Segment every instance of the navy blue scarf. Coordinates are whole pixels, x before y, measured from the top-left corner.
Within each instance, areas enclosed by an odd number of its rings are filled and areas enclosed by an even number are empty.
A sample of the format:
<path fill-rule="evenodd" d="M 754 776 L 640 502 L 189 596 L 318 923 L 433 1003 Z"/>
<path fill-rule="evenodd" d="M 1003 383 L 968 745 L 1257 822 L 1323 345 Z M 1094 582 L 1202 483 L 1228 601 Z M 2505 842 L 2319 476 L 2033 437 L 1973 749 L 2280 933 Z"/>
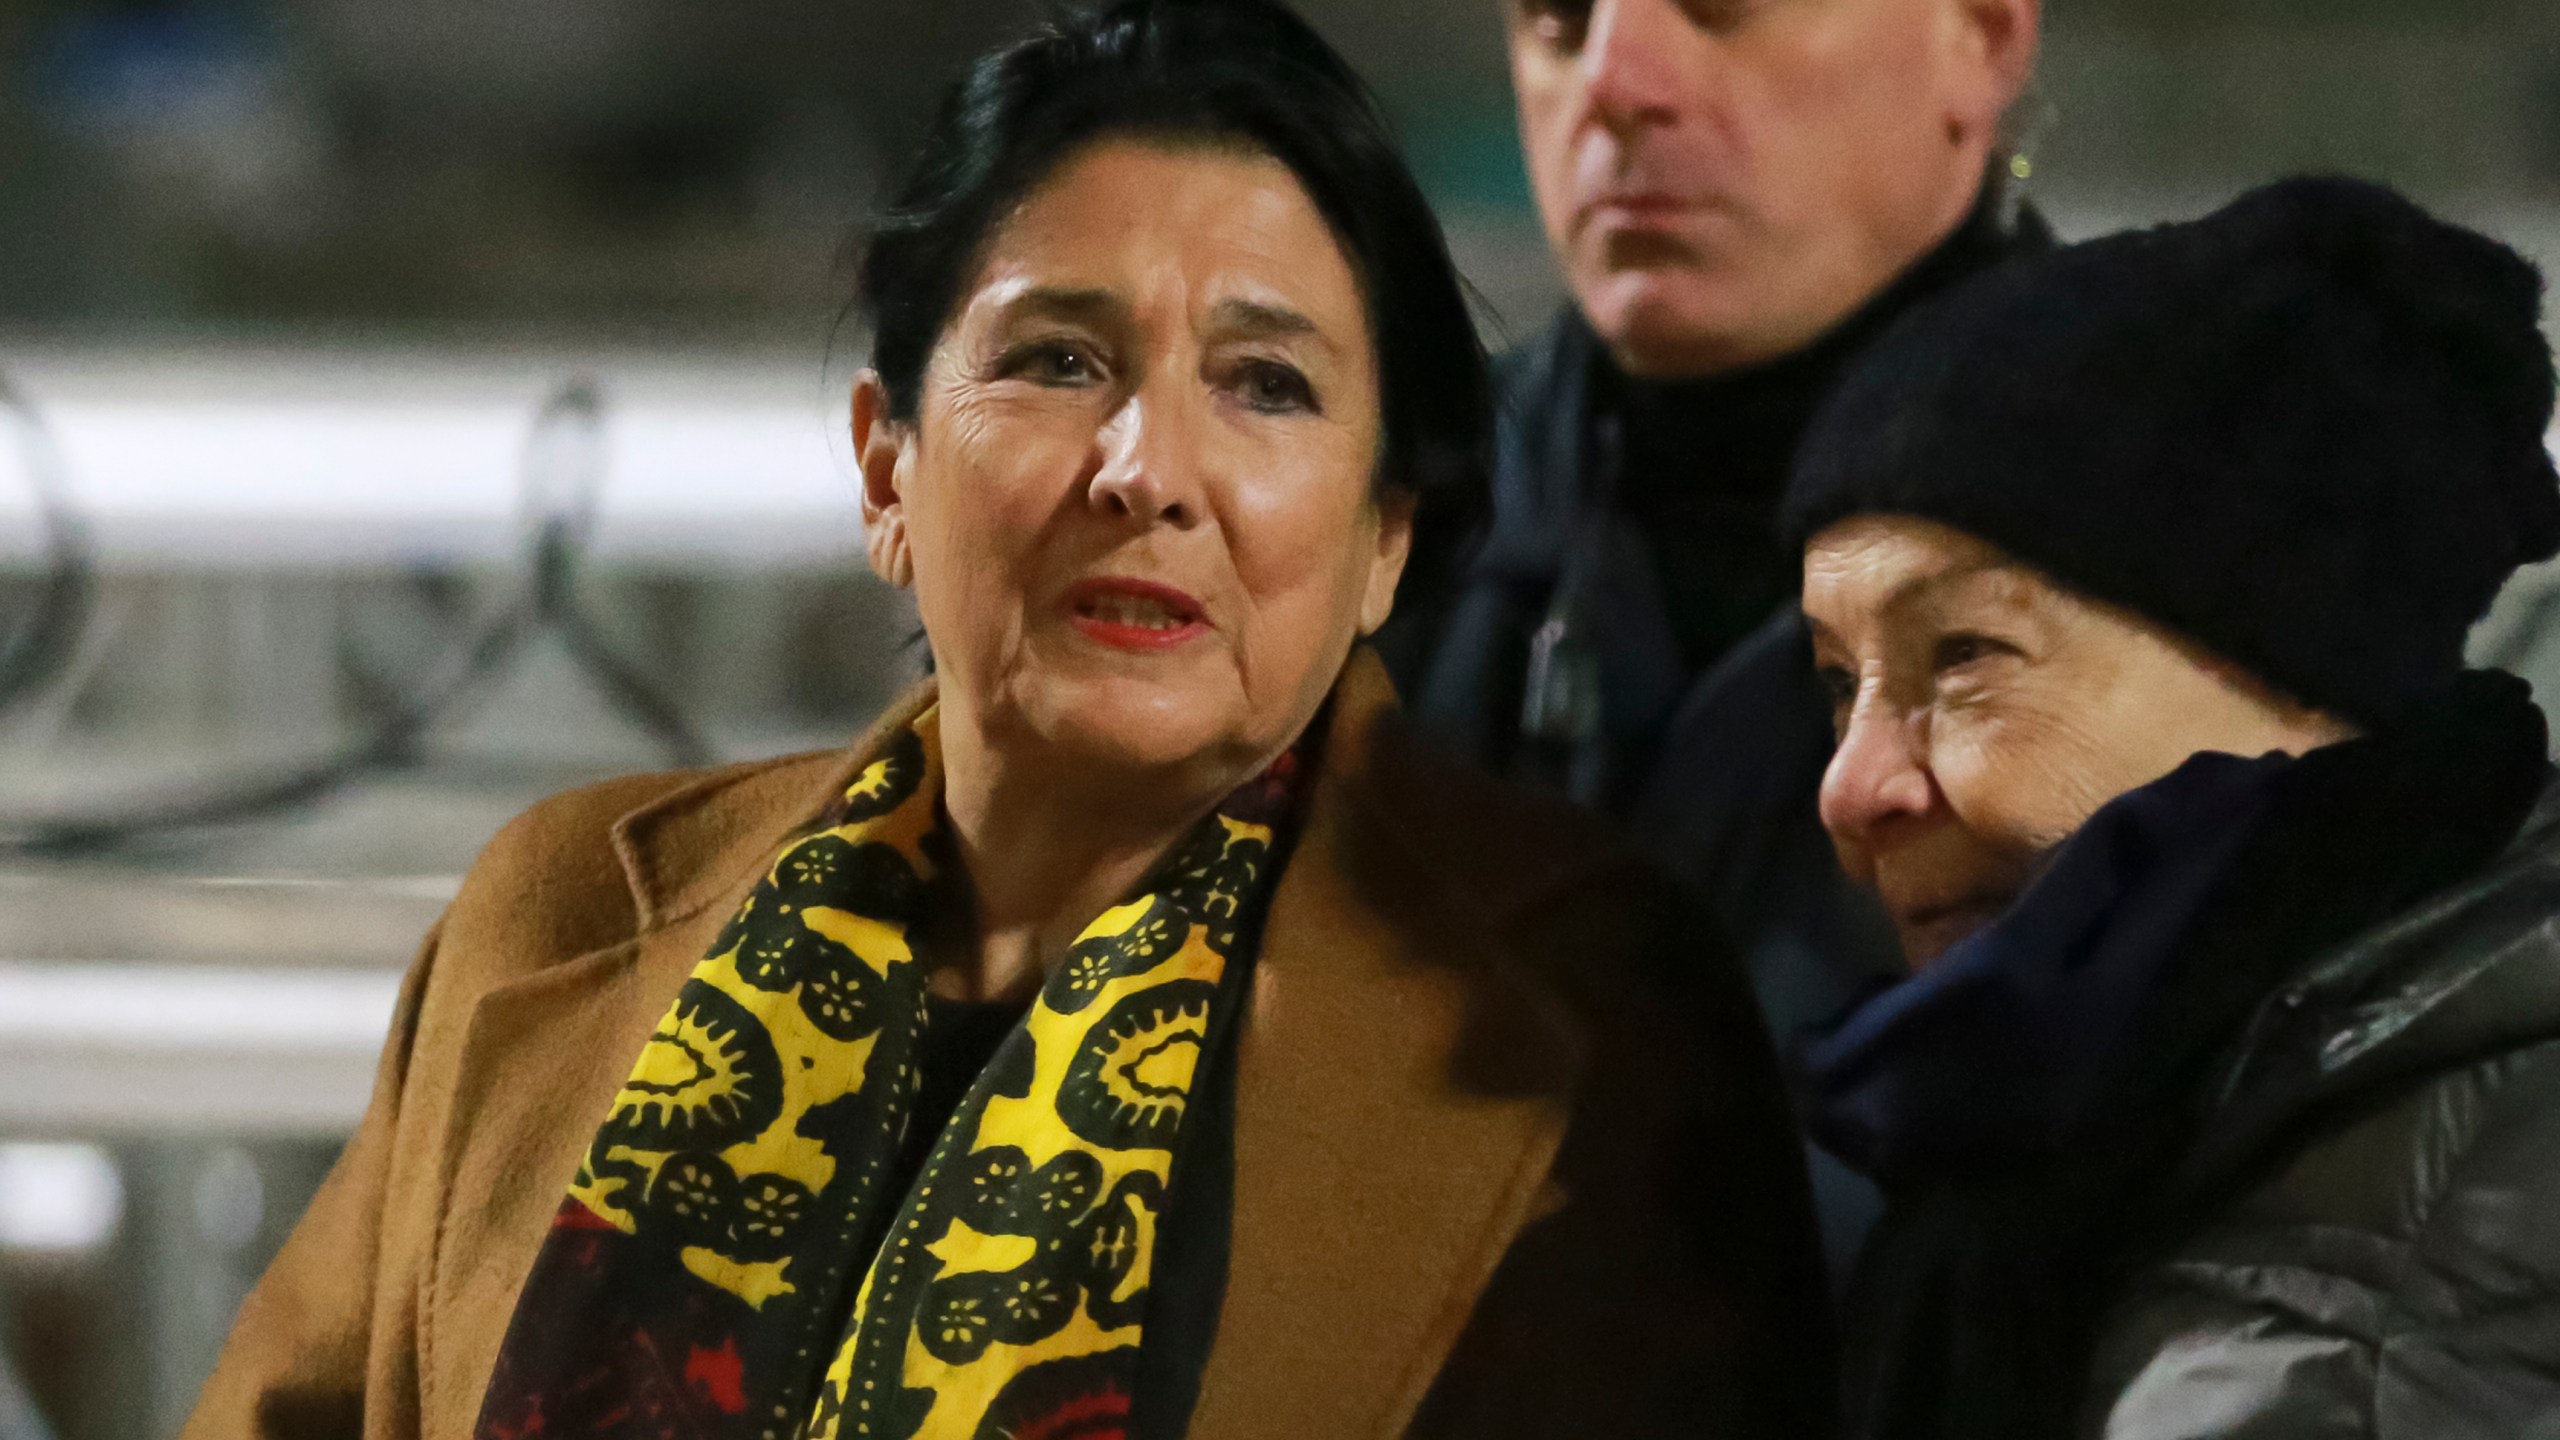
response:
<path fill-rule="evenodd" d="M 2107 804 L 2060 850 L 2048 869 L 2003 918 L 1954 946 L 1918 975 L 1876 990 L 1797 1049 L 1797 1065 L 1811 1100 L 1809 1124 L 1817 1141 L 1856 1169 L 1884 1181 L 1981 1167 L 2061 1148 L 2117 1090 L 2140 1017 L 2185 934 L 2264 815 L 2289 758 L 2201 754 L 2167 777 Z"/>

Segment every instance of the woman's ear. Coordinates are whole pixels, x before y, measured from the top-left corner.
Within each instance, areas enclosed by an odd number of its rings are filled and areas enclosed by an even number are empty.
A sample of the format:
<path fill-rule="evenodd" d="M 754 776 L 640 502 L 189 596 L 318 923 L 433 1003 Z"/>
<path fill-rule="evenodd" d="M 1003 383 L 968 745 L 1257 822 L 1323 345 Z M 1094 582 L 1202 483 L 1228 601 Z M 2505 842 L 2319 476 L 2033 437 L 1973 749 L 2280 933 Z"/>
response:
<path fill-rule="evenodd" d="M 1388 487 L 1378 498 L 1378 534 L 1360 614 L 1360 634 L 1370 636 L 1385 624 L 1392 612 L 1397 588 L 1411 553 L 1418 499 L 1413 491 L 1400 487 Z"/>
<path fill-rule="evenodd" d="M 888 391 L 877 371 L 865 369 L 855 378 L 852 402 L 852 441 L 861 487 L 861 503 L 870 568 L 884 581 L 903 590 L 913 585 L 913 563 L 903 508 L 904 468 L 913 428 L 891 419 Z"/>

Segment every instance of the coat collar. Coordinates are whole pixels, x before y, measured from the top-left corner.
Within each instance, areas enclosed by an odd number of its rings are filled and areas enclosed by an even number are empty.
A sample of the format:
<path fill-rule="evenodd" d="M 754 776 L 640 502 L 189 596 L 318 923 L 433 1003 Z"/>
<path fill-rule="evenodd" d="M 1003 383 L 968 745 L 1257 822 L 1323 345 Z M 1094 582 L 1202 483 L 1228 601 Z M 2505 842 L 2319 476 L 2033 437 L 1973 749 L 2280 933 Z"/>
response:
<path fill-rule="evenodd" d="M 1326 714 L 1323 759 L 1298 840 L 1272 901 L 1239 1048 L 1230 1278 L 1191 1431 L 1223 1440 L 1402 1433 L 1515 1235 L 1553 1196 L 1546 1191 L 1581 1061 L 1576 1030 L 1532 982 L 1501 967 L 1500 912 L 1549 889 L 1575 858 L 1555 857 L 1549 876 L 1487 875 L 1451 859 L 1431 836 L 1464 831 L 1468 816 L 1418 812 L 1445 808 L 1397 723 L 1395 695 L 1382 664 L 1364 648 L 1347 662 Z M 710 923 L 702 913 L 741 894 L 787 834 L 843 789 L 882 741 L 933 701 L 930 681 L 905 696 L 852 751 L 711 776 L 622 818 L 613 832 L 640 926 L 639 989 L 671 988 L 695 957 L 675 942 Z"/>
<path fill-rule="evenodd" d="M 891 737 L 908 727 L 939 696 L 937 683 L 929 678 L 901 695 L 851 749 L 715 771 L 622 817 L 612 825 L 611 842 L 631 895 L 638 933 L 644 935 L 687 918 L 739 890 L 742 877 L 769 863 L 790 831 L 818 816 L 852 781 Z"/>

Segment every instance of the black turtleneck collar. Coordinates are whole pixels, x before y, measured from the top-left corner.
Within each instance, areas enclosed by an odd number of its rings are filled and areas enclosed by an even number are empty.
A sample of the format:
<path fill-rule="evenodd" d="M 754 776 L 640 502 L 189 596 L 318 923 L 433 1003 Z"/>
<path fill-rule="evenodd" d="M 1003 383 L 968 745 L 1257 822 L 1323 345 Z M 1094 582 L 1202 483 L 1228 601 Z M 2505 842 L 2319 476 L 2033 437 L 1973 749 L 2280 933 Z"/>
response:
<path fill-rule="evenodd" d="M 1620 415 L 1624 448 L 1615 506 L 1636 520 L 1653 545 L 1669 620 L 1690 670 L 1703 669 L 1792 595 L 1798 580 L 1795 560 L 1779 544 L 1773 519 L 1796 448 L 1831 386 L 1852 359 L 1885 328 L 1919 302 L 2013 255 L 2043 250 L 2054 244 L 2051 231 L 2033 211 L 2015 208 L 1999 185 L 1991 185 L 1966 222 L 1884 291 L 1810 347 L 1759 367 L 1703 379 L 1655 381 L 1624 376 L 1586 326 L 1593 412 Z M 1577 311 L 1566 323 L 1584 325 Z"/>

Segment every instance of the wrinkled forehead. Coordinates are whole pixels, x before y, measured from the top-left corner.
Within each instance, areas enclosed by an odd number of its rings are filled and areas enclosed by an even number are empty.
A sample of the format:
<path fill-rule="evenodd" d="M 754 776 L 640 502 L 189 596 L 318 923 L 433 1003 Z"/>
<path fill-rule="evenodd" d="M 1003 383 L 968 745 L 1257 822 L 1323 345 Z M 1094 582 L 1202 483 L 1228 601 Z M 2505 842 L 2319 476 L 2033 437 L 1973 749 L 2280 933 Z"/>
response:
<path fill-rule="evenodd" d="M 1943 523 L 1911 516 L 1861 515 L 1833 524 L 1810 538 L 1805 549 L 1803 609 L 1818 633 L 1843 638 L 1905 622 L 1941 620 L 1951 613 L 2031 613 L 2069 599 L 2048 577 L 1990 542 Z"/>
<path fill-rule="evenodd" d="M 1187 144 L 1134 135 L 1099 141 L 1072 154 L 995 225 L 981 251 L 955 318 L 964 320 L 1023 314 L 1079 321 L 1122 319 L 1151 301 L 1176 296 L 1199 324 L 1356 342 L 1367 338 L 1368 316 L 1353 264 L 1294 171 L 1262 151 L 1221 144 Z"/>

